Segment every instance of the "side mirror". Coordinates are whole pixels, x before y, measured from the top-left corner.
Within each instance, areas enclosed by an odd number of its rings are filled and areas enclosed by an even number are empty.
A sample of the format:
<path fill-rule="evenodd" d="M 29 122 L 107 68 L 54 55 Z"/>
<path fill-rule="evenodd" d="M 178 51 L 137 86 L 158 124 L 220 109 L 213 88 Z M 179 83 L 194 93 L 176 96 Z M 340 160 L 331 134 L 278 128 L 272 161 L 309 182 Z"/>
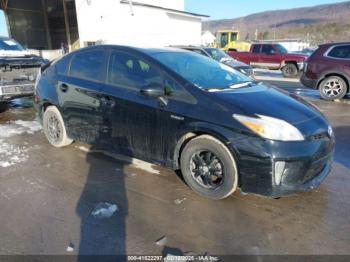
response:
<path fill-rule="evenodd" d="M 154 97 L 158 98 L 159 97 L 164 96 L 165 92 L 164 91 L 164 87 L 159 84 L 151 84 L 144 87 L 140 90 L 140 93 L 145 96 Z"/>

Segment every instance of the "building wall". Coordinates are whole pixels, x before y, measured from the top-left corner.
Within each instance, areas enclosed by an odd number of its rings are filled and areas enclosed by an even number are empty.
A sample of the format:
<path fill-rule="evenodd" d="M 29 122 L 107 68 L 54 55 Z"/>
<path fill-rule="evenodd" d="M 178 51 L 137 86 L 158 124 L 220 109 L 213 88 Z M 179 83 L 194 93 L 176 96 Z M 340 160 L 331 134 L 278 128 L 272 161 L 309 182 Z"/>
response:
<path fill-rule="evenodd" d="M 180 10 L 184 10 L 184 0 L 134 0 L 134 2 L 142 3 L 147 4 L 159 6 L 172 9 Z"/>
<path fill-rule="evenodd" d="M 280 41 L 282 42 L 278 42 L 282 45 L 290 52 L 299 51 L 301 51 L 306 48 L 310 47 L 310 43 L 301 41 Z"/>
<path fill-rule="evenodd" d="M 186 45 L 199 45 L 201 42 L 201 18 L 154 8 L 133 5 L 132 8 L 127 4 L 123 4 L 118 0 L 90 0 L 88 5 L 88 0 L 75 0 L 76 4 L 80 42 L 80 46 L 86 46 L 88 42 L 100 42 L 108 44 L 114 44 L 140 46 L 158 46 L 177 45 L 181 44 Z M 140 0 L 139 2 L 155 5 L 160 4 L 164 7 L 183 10 L 183 1 L 173 0 Z"/>

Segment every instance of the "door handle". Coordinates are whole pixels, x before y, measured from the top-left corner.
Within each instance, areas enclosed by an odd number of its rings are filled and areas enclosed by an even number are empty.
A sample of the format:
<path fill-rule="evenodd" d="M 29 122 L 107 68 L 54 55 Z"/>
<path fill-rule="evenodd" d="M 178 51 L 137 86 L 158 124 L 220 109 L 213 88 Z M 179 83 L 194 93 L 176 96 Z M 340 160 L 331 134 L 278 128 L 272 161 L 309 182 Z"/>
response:
<path fill-rule="evenodd" d="M 64 93 L 66 93 L 68 91 L 69 87 L 67 84 L 62 83 L 61 85 L 60 83 L 59 89 Z"/>

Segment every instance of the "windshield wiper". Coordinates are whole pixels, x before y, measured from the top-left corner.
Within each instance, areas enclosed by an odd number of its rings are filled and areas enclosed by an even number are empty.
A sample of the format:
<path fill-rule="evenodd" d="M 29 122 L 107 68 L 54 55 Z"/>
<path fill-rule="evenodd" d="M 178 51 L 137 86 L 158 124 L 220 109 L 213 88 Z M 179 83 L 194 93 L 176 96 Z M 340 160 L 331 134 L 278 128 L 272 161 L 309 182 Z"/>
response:
<path fill-rule="evenodd" d="M 252 81 L 246 81 L 244 82 L 240 82 L 230 85 L 229 88 L 234 89 L 241 88 L 247 86 L 249 87 L 256 82 Z"/>

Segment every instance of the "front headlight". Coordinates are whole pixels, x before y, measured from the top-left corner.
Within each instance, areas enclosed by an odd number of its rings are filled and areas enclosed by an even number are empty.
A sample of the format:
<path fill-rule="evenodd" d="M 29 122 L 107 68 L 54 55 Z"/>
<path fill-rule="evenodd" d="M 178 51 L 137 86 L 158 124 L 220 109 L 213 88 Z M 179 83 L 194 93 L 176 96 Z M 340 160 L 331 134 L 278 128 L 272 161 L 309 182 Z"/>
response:
<path fill-rule="evenodd" d="M 266 116 L 258 115 L 258 117 L 249 117 L 241 115 L 234 114 L 233 117 L 246 127 L 255 133 L 265 138 L 273 140 L 286 141 L 300 141 L 304 140 L 304 137 L 298 129 L 284 120 L 274 118 Z"/>

